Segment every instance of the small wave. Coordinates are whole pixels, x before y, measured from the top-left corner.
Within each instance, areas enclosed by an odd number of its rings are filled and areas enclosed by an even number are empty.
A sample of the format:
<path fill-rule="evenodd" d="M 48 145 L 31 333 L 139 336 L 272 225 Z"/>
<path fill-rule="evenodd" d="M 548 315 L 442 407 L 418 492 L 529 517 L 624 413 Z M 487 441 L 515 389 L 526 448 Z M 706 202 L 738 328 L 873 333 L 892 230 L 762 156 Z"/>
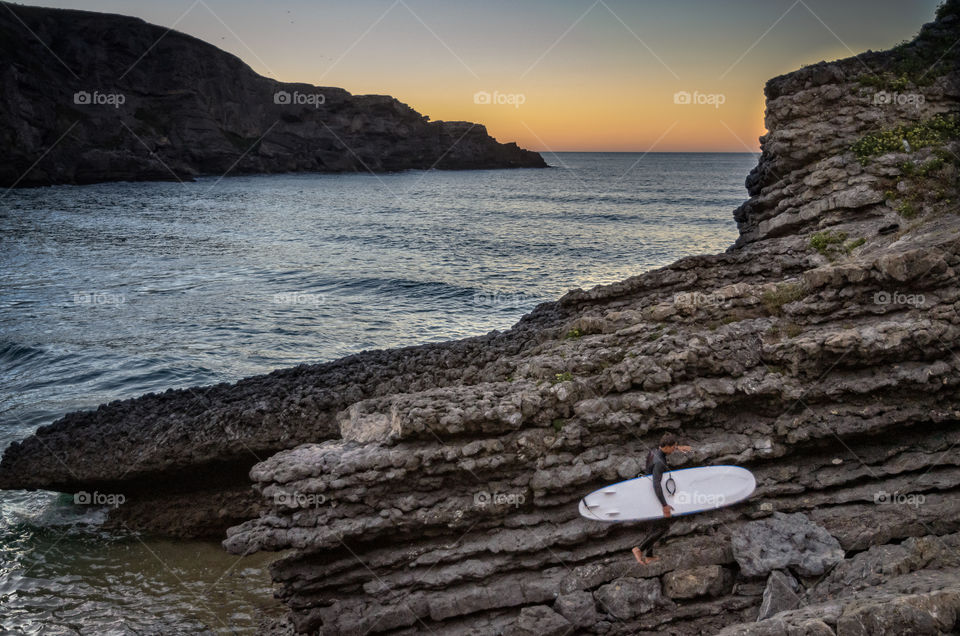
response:
<path fill-rule="evenodd" d="M 44 350 L 40 347 L 20 344 L 7 341 L 0 341 L 0 363 L 12 366 L 35 360 L 44 355 Z"/>
<path fill-rule="evenodd" d="M 39 529 L 68 529 L 83 533 L 87 533 L 103 524 L 106 520 L 109 512 L 106 506 L 75 505 L 74 495 L 40 491 L 4 491 L 0 497 L 0 525 L 3 529 L 0 534 L 14 533 Z"/>
<path fill-rule="evenodd" d="M 472 287 L 458 285 L 441 281 L 431 281 L 386 277 L 359 277 L 350 279 L 329 279 L 315 282 L 314 288 L 327 293 L 344 293 L 348 294 L 356 292 L 364 294 L 368 293 L 395 296 L 403 295 L 413 298 L 446 299 L 469 298 L 479 291 Z"/>

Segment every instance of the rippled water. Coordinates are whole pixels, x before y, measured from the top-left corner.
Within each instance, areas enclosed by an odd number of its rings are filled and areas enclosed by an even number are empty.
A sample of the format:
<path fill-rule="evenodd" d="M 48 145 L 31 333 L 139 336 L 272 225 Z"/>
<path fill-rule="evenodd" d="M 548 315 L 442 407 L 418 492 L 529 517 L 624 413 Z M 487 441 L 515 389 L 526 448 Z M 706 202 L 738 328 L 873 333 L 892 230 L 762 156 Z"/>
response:
<path fill-rule="evenodd" d="M 77 513 L 71 510 L 72 497 L 60 503 L 54 495 L 40 516 L 7 516 L 3 537 L 3 557 L 0 563 L 0 633 L 53 634 L 146 634 L 253 633 L 259 619 L 258 609 L 269 615 L 282 614 L 273 598 L 267 565 L 276 555 L 260 554 L 240 559 L 226 555 L 216 543 L 189 541 L 183 542 L 114 536 L 98 531 L 95 524 L 101 512 Z"/>
<path fill-rule="evenodd" d="M 360 350 L 444 340 L 508 328 L 537 303 L 554 299 L 570 288 L 613 282 L 691 254 L 723 251 L 737 236 L 731 212 L 745 197 L 743 178 L 757 160 L 750 154 L 563 154 L 545 156 L 554 169 L 444 172 L 417 171 L 385 175 L 283 175 L 200 180 L 195 183 L 123 183 L 0 192 L 0 449 L 67 412 L 152 391 L 231 380 L 293 364 L 329 360 Z M 96 529 L 98 512 L 51 493 L 0 493 L 0 629 L 55 633 L 252 631 L 255 608 L 272 605 L 266 555 L 235 560 L 213 543 L 174 543 L 133 536 L 109 536 Z"/>

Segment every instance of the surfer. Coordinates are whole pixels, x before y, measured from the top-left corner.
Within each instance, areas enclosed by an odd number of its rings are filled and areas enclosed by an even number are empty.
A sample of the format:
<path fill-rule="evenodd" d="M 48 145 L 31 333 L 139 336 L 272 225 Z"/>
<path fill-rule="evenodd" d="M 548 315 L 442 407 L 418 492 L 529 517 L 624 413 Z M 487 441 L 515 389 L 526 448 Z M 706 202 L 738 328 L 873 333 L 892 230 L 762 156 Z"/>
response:
<path fill-rule="evenodd" d="M 690 451 L 692 447 L 679 445 L 676 437 L 672 432 L 667 432 L 661 437 L 659 448 L 651 449 L 647 455 L 645 469 L 647 474 L 651 474 L 655 494 L 662 506 L 663 518 L 652 521 L 650 530 L 639 546 L 633 548 L 632 551 L 638 563 L 644 566 L 658 559 L 653 554 L 653 547 L 667 532 L 672 522 L 671 516 L 673 509 L 665 500 L 661 483 L 663 474 L 668 468 L 667 457 L 676 451 L 685 452 Z"/>

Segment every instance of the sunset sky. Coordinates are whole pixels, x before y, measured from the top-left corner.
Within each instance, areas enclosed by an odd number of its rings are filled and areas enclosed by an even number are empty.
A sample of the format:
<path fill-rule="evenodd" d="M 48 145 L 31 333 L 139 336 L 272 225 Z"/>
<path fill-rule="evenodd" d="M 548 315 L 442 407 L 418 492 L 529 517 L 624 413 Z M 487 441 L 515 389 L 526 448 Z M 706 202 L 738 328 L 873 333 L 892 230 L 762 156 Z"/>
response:
<path fill-rule="evenodd" d="M 755 151 L 763 131 L 763 84 L 767 79 L 819 60 L 841 58 L 868 49 L 882 50 L 914 35 L 922 23 L 931 20 L 939 0 L 494 0 L 464 2 L 448 0 L 352 0 L 348 2 L 224 0 L 63 0 L 31 4 L 127 14 L 191 34 L 239 56 L 259 73 L 281 80 L 342 87 L 356 94 L 390 94 L 434 119 L 475 121 L 485 124 L 494 137 L 536 150 L 652 151 Z M 706 104 L 674 104 L 678 90 L 695 95 Z M 475 95 L 483 90 L 503 103 L 476 103 Z"/>

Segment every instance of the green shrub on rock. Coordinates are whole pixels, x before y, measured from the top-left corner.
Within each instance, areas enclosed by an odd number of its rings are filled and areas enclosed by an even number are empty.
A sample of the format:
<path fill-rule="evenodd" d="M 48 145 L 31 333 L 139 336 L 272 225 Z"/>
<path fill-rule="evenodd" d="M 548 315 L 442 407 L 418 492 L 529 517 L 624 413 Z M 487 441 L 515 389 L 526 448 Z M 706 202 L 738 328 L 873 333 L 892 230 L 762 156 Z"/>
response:
<path fill-rule="evenodd" d="M 901 126 L 866 135 L 853 144 L 851 148 L 861 164 L 866 164 L 870 158 L 891 152 L 906 151 L 914 151 L 920 148 L 931 146 L 940 146 L 946 142 L 960 138 L 960 118 L 956 115 L 937 115 L 931 118 L 915 124 Z"/>

